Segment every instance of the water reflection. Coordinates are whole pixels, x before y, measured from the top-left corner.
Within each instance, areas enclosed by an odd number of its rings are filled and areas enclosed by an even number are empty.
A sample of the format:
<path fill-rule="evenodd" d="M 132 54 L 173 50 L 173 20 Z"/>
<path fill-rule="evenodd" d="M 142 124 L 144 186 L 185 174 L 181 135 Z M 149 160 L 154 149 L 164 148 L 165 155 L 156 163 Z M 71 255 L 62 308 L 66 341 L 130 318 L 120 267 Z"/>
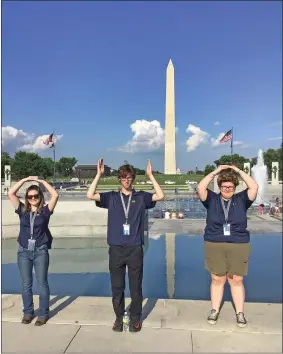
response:
<path fill-rule="evenodd" d="M 144 297 L 151 298 L 167 298 L 201 300 L 209 300 L 209 288 L 210 280 L 208 272 L 204 268 L 204 261 L 203 240 L 202 236 L 190 236 L 182 234 L 167 233 L 156 239 L 150 238 L 144 261 L 144 277 L 143 286 Z M 108 249 L 105 238 L 94 239 L 90 238 L 54 239 L 54 246 L 50 254 L 51 259 L 49 279 L 51 294 L 61 296 L 111 296 L 111 291 L 108 266 Z M 282 235 L 278 233 L 252 236 L 251 241 L 252 252 L 249 264 L 249 274 L 245 280 L 246 288 L 246 298 L 248 302 L 282 302 Z M 6 240 L 2 252 L 2 293 L 21 293 L 19 272 L 16 262 L 16 240 Z M 225 294 L 225 300 L 232 299 L 227 287 Z M 126 285 L 126 296 L 130 295 L 127 280 Z M 36 283 L 33 291 L 38 294 Z"/>

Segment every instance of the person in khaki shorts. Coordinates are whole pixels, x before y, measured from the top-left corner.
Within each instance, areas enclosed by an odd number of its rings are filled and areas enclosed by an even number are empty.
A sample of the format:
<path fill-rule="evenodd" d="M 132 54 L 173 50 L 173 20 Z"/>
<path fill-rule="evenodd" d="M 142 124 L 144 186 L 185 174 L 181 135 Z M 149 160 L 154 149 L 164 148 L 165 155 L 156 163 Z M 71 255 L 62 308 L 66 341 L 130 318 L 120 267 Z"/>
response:
<path fill-rule="evenodd" d="M 235 166 L 225 165 L 221 165 L 216 170 L 205 177 L 198 185 L 198 194 L 201 201 L 207 210 L 206 226 L 204 236 L 205 267 L 211 274 L 211 285 L 210 289 L 211 297 L 212 309 L 208 318 L 208 323 L 213 324 L 217 322 L 224 291 L 224 286 L 227 280 L 229 282 L 232 296 L 236 311 L 236 319 L 238 327 L 245 327 L 247 323 L 244 314 L 245 291 L 243 281 L 243 277 L 247 275 L 250 250 L 250 235 L 247 229 L 247 211 L 254 201 L 258 191 L 258 185 L 253 178 Z M 216 175 L 220 193 L 218 194 L 209 190 L 208 186 Z M 239 184 L 238 174 L 247 185 L 247 189 L 235 194 L 236 188 Z"/>

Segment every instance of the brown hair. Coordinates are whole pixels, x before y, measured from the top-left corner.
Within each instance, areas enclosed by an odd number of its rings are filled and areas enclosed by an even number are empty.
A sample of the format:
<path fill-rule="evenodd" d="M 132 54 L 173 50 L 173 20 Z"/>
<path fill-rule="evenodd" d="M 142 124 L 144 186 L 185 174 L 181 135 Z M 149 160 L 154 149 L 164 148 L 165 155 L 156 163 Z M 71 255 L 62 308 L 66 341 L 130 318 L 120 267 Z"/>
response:
<path fill-rule="evenodd" d="M 44 206 L 45 202 L 43 193 L 39 186 L 35 185 L 31 185 L 31 186 L 27 188 L 25 196 L 25 205 L 23 209 L 23 212 L 29 211 L 31 210 L 31 206 L 29 202 L 28 203 L 28 198 L 27 198 L 29 191 L 34 190 L 38 192 L 39 196 L 39 205 L 37 211 L 38 213 L 42 213 L 41 212 Z"/>
<path fill-rule="evenodd" d="M 226 182 L 230 182 L 234 184 L 235 188 L 236 187 L 239 185 L 239 181 L 238 177 L 234 171 L 235 170 L 229 169 L 222 170 L 217 179 L 217 183 L 219 188 L 221 187 L 222 183 Z"/>
<path fill-rule="evenodd" d="M 133 179 L 134 180 L 136 176 L 136 172 L 132 165 L 128 164 L 127 164 L 120 166 L 118 170 L 118 178 L 120 179 L 127 176 L 127 175 L 131 175 Z"/>

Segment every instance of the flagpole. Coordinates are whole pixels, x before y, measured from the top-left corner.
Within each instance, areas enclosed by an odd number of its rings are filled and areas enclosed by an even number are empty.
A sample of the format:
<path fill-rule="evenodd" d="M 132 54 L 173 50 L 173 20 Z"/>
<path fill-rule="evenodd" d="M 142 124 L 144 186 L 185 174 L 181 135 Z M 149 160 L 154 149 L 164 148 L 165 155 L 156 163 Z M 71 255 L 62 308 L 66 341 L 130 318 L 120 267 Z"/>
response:
<path fill-rule="evenodd" d="M 233 128 L 232 126 L 231 133 L 232 131 L 231 145 L 231 164 L 233 164 L 233 156 L 232 158 L 233 154 Z"/>
<path fill-rule="evenodd" d="M 55 142 L 53 139 L 53 186 L 55 189 L 55 177 L 56 169 L 56 165 L 55 156 L 56 158 L 55 151 Z M 54 130 L 53 135 L 55 132 Z"/>

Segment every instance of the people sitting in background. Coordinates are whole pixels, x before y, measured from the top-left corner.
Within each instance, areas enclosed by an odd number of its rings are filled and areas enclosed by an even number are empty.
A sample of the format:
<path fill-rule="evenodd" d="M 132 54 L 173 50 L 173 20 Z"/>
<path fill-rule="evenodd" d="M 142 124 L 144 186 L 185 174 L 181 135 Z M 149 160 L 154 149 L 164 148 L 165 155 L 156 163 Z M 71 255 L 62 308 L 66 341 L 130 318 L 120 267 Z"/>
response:
<path fill-rule="evenodd" d="M 275 201 L 274 211 L 274 215 L 279 216 L 280 216 L 280 210 L 281 204 L 281 200 L 277 197 Z"/>
<path fill-rule="evenodd" d="M 176 213 L 174 210 L 171 215 L 171 219 L 176 219 L 177 217 Z"/>
<path fill-rule="evenodd" d="M 258 211 L 259 215 L 263 215 L 264 213 L 264 204 L 260 204 L 258 207 Z"/>
<path fill-rule="evenodd" d="M 170 219 L 170 215 L 171 216 L 169 211 L 166 211 L 164 215 L 165 220 L 166 219 Z"/>
<path fill-rule="evenodd" d="M 181 212 L 179 212 L 178 215 L 178 219 L 183 219 L 184 217 L 183 213 Z"/>

